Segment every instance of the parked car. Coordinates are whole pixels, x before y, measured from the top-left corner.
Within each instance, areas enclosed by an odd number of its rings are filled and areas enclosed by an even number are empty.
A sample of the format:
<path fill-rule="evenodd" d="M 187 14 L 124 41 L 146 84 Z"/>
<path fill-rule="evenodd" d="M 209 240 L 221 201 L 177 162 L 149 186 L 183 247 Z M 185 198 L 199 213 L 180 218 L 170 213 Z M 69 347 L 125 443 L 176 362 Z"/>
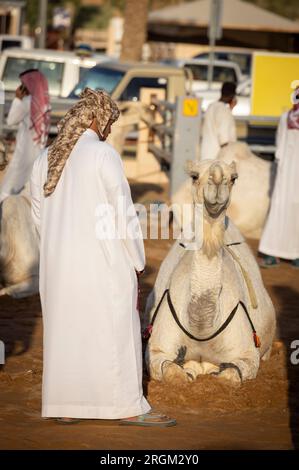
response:
<path fill-rule="evenodd" d="M 111 94 L 112 98 L 118 101 L 138 101 L 140 97 L 140 92 L 141 88 L 145 88 L 164 89 L 166 97 L 169 101 L 174 101 L 175 96 L 185 93 L 185 75 L 182 70 L 164 65 L 149 63 L 133 63 L 107 62 L 103 64 L 99 64 L 88 71 L 74 88 L 70 94 L 70 98 L 77 98 L 81 92 L 86 86 L 95 89 L 104 89 Z"/>
<path fill-rule="evenodd" d="M 216 60 L 227 61 L 232 62 L 238 65 L 244 78 L 248 78 L 251 74 L 252 54 L 253 51 L 249 49 L 235 48 L 221 48 L 217 47 L 217 48 L 214 52 L 214 56 Z M 208 49 L 194 56 L 194 59 L 209 59 L 209 49 Z"/>
<path fill-rule="evenodd" d="M 19 83 L 19 73 L 31 68 L 38 68 L 48 78 L 50 96 L 61 97 L 67 97 L 70 92 L 82 77 L 85 71 L 99 63 L 109 60 L 109 57 L 103 54 L 95 54 L 89 57 L 82 57 L 74 52 L 61 51 L 37 49 L 31 49 L 25 50 L 18 48 L 7 49 L 1 54 L 0 61 L 0 80 L 4 83 L 5 93 L 14 92 Z"/>
<path fill-rule="evenodd" d="M 228 81 L 236 83 L 237 87 L 237 93 L 240 89 L 237 106 L 233 110 L 233 115 L 245 116 L 250 114 L 250 87 L 244 87 L 243 84 L 245 81 L 241 71 L 238 65 L 232 62 L 215 60 L 213 70 L 212 82 L 210 88 L 208 85 L 208 73 L 209 59 L 180 59 L 182 60 L 171 61 L 167 61 L 168 64 L 173 64 L 180 68 L 187 69 L 192 73 L 192 79 L 187 85 L 194 94 L 202 99 L 202 108 L 204 112 L 211 103 L 219 99 L 221 87 L 224 82 Z"/>
<path fill-rule="evenodd" d="M 0 52 L 1 52 L 9 48 L 15 48 L 17 47 L 23 49 L 30 49 L 34 47 L 34 39 L 30 37 L 26 36 L 18 35 L 13 35 L 3 34 L 5 35 L 0 35 Z"/>

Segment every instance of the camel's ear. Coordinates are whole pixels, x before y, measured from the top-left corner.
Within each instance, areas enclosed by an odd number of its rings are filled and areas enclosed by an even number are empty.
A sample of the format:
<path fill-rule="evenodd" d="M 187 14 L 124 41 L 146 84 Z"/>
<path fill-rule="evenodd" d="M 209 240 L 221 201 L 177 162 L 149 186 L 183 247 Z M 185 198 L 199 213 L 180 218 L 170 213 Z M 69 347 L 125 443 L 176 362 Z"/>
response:
<path fill-rule="evenodd" d="M 231 180 L 234 182 L 238 177 L 238 175 L 235 161 L 232 161 L 229 166 L 230 166 L 231 172 L 232 172 L 231 175 Z"/>
<path fill-rule="evenodd" d="M 197 181 L 199 178 L 199 173 L 198 168 L 196 162 L 192 161 L 193 160 L 188 160 L 185 164 L 185 170 L 188 175 L 192 178 L 193 182 Z"/>

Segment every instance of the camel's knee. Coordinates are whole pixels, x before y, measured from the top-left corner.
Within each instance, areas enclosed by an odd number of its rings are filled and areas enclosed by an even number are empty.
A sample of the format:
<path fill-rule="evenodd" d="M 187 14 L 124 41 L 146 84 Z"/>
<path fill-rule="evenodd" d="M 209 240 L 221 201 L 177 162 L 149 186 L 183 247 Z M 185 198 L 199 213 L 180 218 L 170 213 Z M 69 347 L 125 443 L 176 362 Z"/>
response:
<path fill-rule="evenodd" d="M 192 360 L 188 360 L 183 366 L 183 367 L 186 371 L 188 373 L 195 379 L 200 375 L 210 374 L 212 373 L 216 373 L 219 371 L 219 367 L 211 363 L 207 362 L 200 362 Z"/>
<path fill-rule="evenodd" d="M 214 374 L 219 378 L 228 380 L 234 384 L 240 384 L 247 380 L 254 379 L 257 374 L 259 366 L 259 358 L 257 353 L 254 356 L 243 359 L 237 359 L 227 363 L 221 363 L 219 366 L 219 370 L 218 374 Z"/>
<path fill-rule="evenodd" d="M 161 364 L 162 378 L 163 381 L 169 383 L 187 383 L 193 380 L 193 376 L 186 371 L 183 367 L 171 361 L 166 360 Z"/>

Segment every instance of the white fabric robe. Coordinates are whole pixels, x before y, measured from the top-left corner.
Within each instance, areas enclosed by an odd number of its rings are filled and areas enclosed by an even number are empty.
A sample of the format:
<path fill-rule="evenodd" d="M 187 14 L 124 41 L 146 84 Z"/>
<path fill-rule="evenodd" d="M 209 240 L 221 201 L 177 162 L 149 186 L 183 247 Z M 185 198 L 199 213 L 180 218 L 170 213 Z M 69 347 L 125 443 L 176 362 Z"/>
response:
<path fill-rule="evenodd" d="M 287 113 L 284 113 L 281 117 L 277 133 L 276 149 L 277 169 L 276 179 L 268 216 L 260 242 L 259 251 L 265 254 L 292 260 L 299 258 L 299 130 L 287 128 Z"/>
<path fill-rule="evenodd" d="M 222 145 L 236 141 L 236 125 L 229 105 L 221 101 L 217 101 L 209 105 L 209 106 L 205 114 L 202 132 L 201 153 L 201 159 L 216 159 Z"/>
<path fill-rule="evenodd" d="M 20 193 L 25 186 L 29 182 L 33 164 L 43 147 L 34 140 L 34 133 L 31 127 L 30 109 L 31 103 L 31 95 L 24 97 L 22 100 L 16 97 L 13 99 L 7 118 L 7 124 L 13 126 L 18 125 L 18 130 L 16 136 L 16 143 L 15 150 L 4 177 L 0 189 L 0 202 L 4 200 L 8 196 Z"/>
<path fill-rule="evenodd" d="M 81 136 L 70 154 L 54 193 L 47 198 L 43 197 L 43 187 L 47 174 L 47 149 L 35 161 L 31 179 L 32 215 L 40 234 L 40 293 L 42 305 L 44 328 L 44 360 L 42 402 L 42 417 L 59 417 L 117 419 L 138 415 L 149 411 L 150 407 L 143 395 L 142 386 L 142 346 L 139 314 L 136 307 L 137 295 L 137 280 L 135 270 L 143 270 L 145 261 L 143 239 L 122 239 L 100 240 L 97 234 L 105 222 L 100 216 L 99 205 L 108 203 L 115 208 L 119 197 L 123 197 L 127 207 L 132 205 L 130 189 L 124 173 L 120 156 L 107 142 L 100 142 L 96 133 L 89 128 Z M 126 225 L 134 223 L 140 236 L 140 226 L 135 210 L 129 220 L 119 217 Z"/>

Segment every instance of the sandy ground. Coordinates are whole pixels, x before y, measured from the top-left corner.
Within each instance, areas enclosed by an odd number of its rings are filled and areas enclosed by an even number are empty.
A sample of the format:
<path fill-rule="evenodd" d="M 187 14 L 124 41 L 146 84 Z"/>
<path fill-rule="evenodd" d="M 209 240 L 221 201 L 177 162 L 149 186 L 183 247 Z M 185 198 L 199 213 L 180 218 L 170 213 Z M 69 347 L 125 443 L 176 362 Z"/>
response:
<path fill-rule="evenodd" d="M 204 376 L 193 383 L 174 387 L 145 379 L 145 391 L 151 404 L 177 418 L 178 427 L 159 429 L 135 427 L 131 428 L 119 426 L 116 421 L 86 421 L 70 426 L 62 426 L 52 420 L 42 420 L 40 416 L 41 397 L 42 349 L 42 323 L 40 302 L 37 295 L 20 300 L 14 300 L 8 297 L 0 297 L 0 339 L 6 343 L 7 363 L 0 371 L 0 449 L 290 449 L 299 447 L 298 419 L 299 403 L 299 365 L 293 366 L 289 359 L 291 352 L 290 343 L 299 337 L 299 271 L 294 270 L 288 263 L 282 263 L 279 268 L 263 271 L 263 277 L 277 310 L 278 326 L 277 336 L 270 361 L 262 364 L 256 380 L 247 382 L 240 388 L 234 388 L 212 377 Z M 146 240 L 147 272 L 142 281 L 142 300 L 143 304 L 154 282 L 159 266 L 172 243 L 167 240 Z M 155 200 L 166 200 L 165 189 L 152 185 L 133 184 L 135 199 L 145 203 Z M 249 241 L 252 248 L 256 252 L 257 242 Z"/>

